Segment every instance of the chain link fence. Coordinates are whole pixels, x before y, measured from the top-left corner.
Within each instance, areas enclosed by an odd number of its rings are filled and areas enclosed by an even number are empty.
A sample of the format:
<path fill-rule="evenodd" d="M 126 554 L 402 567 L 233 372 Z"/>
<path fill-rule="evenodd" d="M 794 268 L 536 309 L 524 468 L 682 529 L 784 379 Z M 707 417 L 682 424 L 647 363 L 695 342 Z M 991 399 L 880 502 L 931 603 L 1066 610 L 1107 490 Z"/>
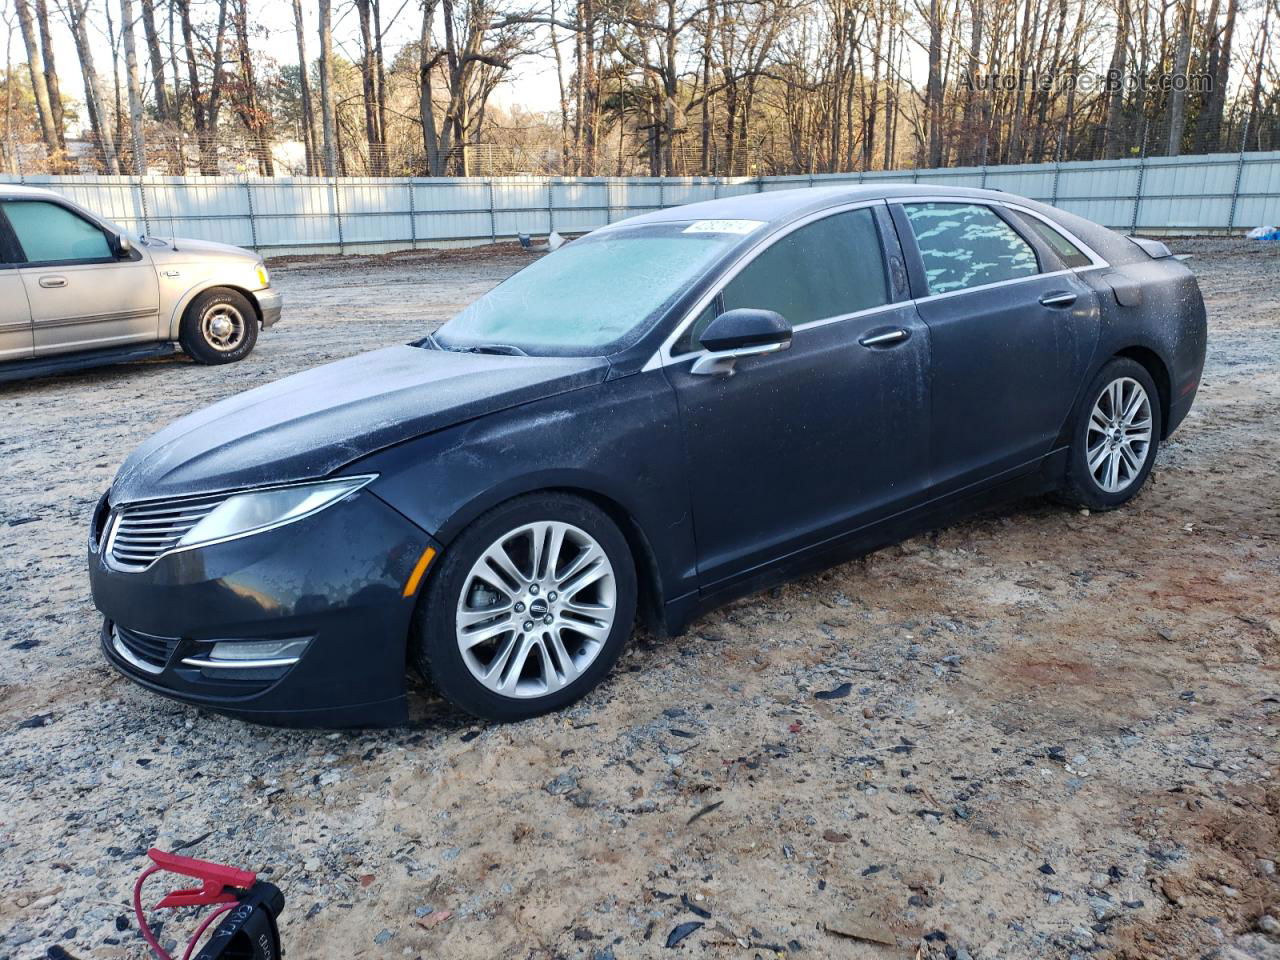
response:
<path fill-rule="evenodd" d="M 1280 151 L 965 168 L 745 178 L 577 178 L 532 176 L 451 178 L 353 178 L 217 176 L 48 176 L 0 175 L 0 182 L 18 182 L 53 189 L 140 234 L 187 237 L 233 243 L 270 255 L 376 253 L 406 249 L 479 244 L 513 239 L 520 234 L 579 234 L 639 213 L 712 198 L 788 188 L 906 182 L 997 189 L 1049 203 L 1122 231 L 1155 234 L 1229 233 L 1280 221 Z"/>

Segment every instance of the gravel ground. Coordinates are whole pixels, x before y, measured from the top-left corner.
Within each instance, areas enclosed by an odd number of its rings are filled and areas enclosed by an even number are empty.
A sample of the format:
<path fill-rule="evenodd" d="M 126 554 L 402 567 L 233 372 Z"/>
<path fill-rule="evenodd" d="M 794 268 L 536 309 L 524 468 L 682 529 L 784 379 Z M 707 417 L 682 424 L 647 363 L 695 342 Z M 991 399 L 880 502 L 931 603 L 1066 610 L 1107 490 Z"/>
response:
<path fill-rule="evenodd" d="M 1022 502 L 727 607 L 673 640 L 640 637 L 604 686 L 569 712 L 507 727 L 471 723 L 418 695 L 409 728 L 329 735 L 256 728 L 167 702 L 124 681 L 102 663 L 84 566 L 87 515 L 128 450 L 165 422 L 214 400 L 331 359 L 416 337 L 525 262 L 516 249 L 287 262 L 274 267 L 287 312 L 246 362 L 216 369 L 171 359 L 3 387 L 5 491 L 0 506 L 0 957 L 41 958 L 55 944 L 81 960 L 146 956 L 126 904 L 150 844 L 258 869 L 286 892 L 282 937 L 290 957 L 627 958 L 686 955 L 716 957 L 1280 957 L 1278 729 L 1280 717 L 1280 478 L 1275 467 L 1280 420 L 1280 250 L 1238 240 L 1186 241 L 1210 304 L 1210 355 L 1198 403 L 1135 504 L 1093 517 L 1037 500 Z M 164 916 L 163 940 L 185 940 L 191 915 Z"/>

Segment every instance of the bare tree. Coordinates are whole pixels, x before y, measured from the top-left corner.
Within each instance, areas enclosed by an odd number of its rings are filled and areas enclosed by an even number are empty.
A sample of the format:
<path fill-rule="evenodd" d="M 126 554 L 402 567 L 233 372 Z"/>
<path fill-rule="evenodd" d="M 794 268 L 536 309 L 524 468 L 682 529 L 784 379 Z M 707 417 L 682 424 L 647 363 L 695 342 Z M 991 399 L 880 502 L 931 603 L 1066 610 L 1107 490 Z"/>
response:
<path fill-rule="evenodd" d="M 319 7 L 321 109 L 326 176 L 334 177 L 338 175 L 337 147 L 337 127 L 333 73 L 333 50 L 330 0 L 318 0 Z"/>
<path fill-rule="evenodd" d="M 96 148 L 103 167 L 108 174 L 119 174 L 120 170 L 110 119 L 107 115 L 98 75 L 95 67 L 88 35 L 87 11 L 84 0 L 61 0 L 60 8 L 73 35 L 84 81 L 86 105 Z"/>
<path fill-rule="evenodd" d="M 143 100 L 135 42 L 132 0 L 121 0 L 121 29 L 126 61 L 126 70 L 134 172 L 139 175 L 145 174 L 147 168 L 145 140 L 143 126 Z"/>
<path fill-rule="evenodd" d="M 48 154 L 51 158 L 61 154 L 61 145 L 50 102 L 43 59 L 30 6 L 26 0 L 15 0 L 16 12 L 27 56 L 27 61 L 42 137 Z"/>
<path fill-rule="evenodd" d="M 292 5 L 298 53 L 299 75 L 299 86 L 304 144 L 307 174 L 313 176 L 319 175 L 321 171 L 320 153 L 315 126 L 314 111 L 310 86 L 309 63 L 306 53 L 304 22 L 300 0 L 292 0 Z"/>
<path fill-rule="evenodd" d="M 271 151 L 271 115 L 260 103 L 249 40 L 248 0 L 235 0 L 231 18 L 235 37 L 238 68 L 234 84 L 231 89 L 233 106 L 250 136 L 252 149 L 257 161 L 259 174 L 265 176 L 274 176 L 274 163 Z"/>

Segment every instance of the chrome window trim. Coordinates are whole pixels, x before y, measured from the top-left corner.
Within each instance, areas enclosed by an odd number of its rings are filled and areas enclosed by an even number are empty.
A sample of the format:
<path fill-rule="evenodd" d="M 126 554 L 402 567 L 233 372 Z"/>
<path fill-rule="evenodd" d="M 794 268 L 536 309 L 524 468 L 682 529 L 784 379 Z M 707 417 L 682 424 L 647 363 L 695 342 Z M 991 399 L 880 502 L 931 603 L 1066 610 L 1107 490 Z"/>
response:
<path fill-rule="evenodd" d="M 1049 217 L 1018 202 L 1001 198 L 970 197 L 954 195 L 925 195 L 896 197 L 857 201 L 823 209 L 794 222 L 778 232 L 766 235 L 741 253 L 713 288 L 695 303 L 640 370 L 645 372 L 707 356 L 710 351 L 698 350 L 676 356 L 671 355 L 671 348 L 700 314 L 734 277 L 760 253 L 774 242 L 802 227 L 825 217 L 855 209 L 883 205 L 928 202 L 969 204 L 1005 207 L 1041 220 L 1074 244 L 1091 260 L 1090 265 L 1053 271 L 1039 272 L 1026 276 L 885 304 L 848 314 L 808 322 L 794 327 L 794 332 L 870 315 L 901 307 L 1046 277 L 1086 272 L 1109 267 L 1109 263 L 1079 237 Z"/>
<path fill-rule="evenodd" d="M 364 489 L 378 474 L 342 476 L 240 489 L 220 493 L 193 495 L 169 499 L 157 498 L 124 504 L 112 508 L 102 554 L 103 562 L 115 572 L 133 574 L 145 572 L 161 559 L 175 554 L 208 547 L 268 532 L 308 518 L 342 501 L 340 500 L 327 502 L 304 513 L 232 535 L 192 544 L 174 546 L 158 554 L 145 565 L 125 566 L 116 563 L 112 557 L 115 534 L 123 511 L 129 508 L 160 504 L 180 504 L 221 495 L 224 501 L 238 495 L 259 493 L 291 488 L 354 480 L 363 481 L 345 496 L 350 496 Z"/>
<path fill-rule="evenodd" d="M 696 350 L 673 358 L 671 349 L 685 331 L 735 277 L 762 252 L 786 236 L 811 223 L 840 213 L 887 204 L 886 199 L 852 201 L 819 210 L 786 225 L 773 233 L 767 233 L 742 252 L 720 277 L 715 286 L 696 301 L 640 370 L 646 372 L 671 364 L 698 358 L 710 354 L 705 350 Z M 847 315 L 815 320 L 793 327 L 793 332 L 894 306 L 900 306 L 905 300 L 896 303 L 882 305 Z"/>

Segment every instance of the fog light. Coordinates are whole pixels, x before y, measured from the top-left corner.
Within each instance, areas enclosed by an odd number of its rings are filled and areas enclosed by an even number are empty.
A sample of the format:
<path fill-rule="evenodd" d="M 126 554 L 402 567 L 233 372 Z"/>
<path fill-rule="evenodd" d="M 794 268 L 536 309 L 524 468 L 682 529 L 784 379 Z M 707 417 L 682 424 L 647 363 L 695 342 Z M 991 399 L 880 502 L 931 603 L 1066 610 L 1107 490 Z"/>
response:
<path fill-rule="evenodd" d="M 292 665 L 298 661 L 311 641 L 309 637 L 278 640 L 258 641 L 216 641 L 208 654 L 184 658 L 182 662 L 186 665 L 208 669 L 226 668 L 233 669 L 280 667 Z"/>

